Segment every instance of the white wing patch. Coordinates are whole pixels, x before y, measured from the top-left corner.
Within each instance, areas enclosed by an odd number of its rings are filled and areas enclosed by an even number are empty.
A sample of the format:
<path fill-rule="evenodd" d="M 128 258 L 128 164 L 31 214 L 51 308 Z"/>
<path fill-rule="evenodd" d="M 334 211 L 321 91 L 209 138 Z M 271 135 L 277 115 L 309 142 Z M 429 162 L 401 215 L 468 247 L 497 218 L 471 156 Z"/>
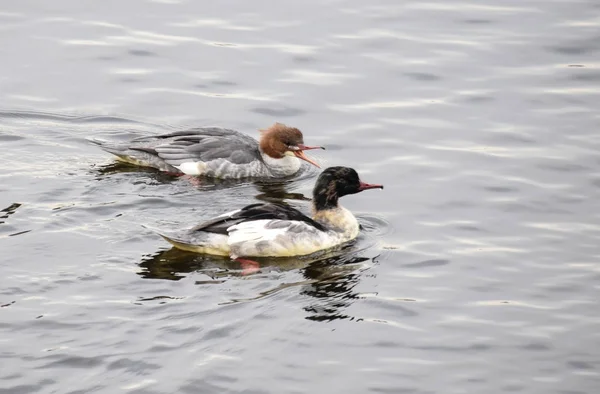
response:
<path fill-rule="evenodd" d="M 229 234 L 229 245 L 233 244 L 252 241 L 259 241 L 263 240 L 267 241 L 271 241 L 277 237 L 277 235 L 282 235 L 286 233 L 287 227 L 274 229 L 266 229 L 265 226 L 273 220 L 271 219 L 265 219 L 263 220 L 256 220 L 240 223 L 229 227 L 227 230 Z"/>
<path fill-rule="evenodd" d="M 206 163 L 202 162 L 203 161 L 200 161 L 196 162 L 185 162 L 179 165 L 174 166 L 187 175 L 201 175 L 205 173 L 207 167 Z"/>

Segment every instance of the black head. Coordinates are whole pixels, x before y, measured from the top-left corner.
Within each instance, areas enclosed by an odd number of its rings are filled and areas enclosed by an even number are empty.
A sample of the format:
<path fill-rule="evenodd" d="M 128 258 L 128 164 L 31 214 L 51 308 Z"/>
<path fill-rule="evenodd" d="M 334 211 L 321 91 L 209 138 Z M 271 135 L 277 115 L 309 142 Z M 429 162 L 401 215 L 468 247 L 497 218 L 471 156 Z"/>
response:
<path fill-rule="evenodd" d="M 356 171 L 352 168 L 338 166 L 340 167 L 330 167 L 324 170 L 319 176 L 313 190 L 313 198 L 316 210 L 329 209 L 337 207 L 339 198 L 350 194 L 355 194 L 368 189 L 378 188 L 383 189 L 383 185 L 375 184 L 368 184 L 361 181 Z"/>

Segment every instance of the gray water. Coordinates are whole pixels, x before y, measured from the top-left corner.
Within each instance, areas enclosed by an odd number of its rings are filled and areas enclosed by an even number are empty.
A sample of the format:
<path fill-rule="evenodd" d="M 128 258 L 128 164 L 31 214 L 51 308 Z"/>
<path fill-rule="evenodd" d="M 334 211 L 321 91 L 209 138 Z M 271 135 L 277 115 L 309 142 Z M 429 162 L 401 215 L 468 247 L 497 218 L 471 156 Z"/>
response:
<path fill-rule="evenodd" d="M 299 1 L 22 1 L 5 2 L 0 10 L 0 252 L 0 393 L 528 393 L 592 394 L 600 391 L 600 156 L 600 4 L 596 1 Z M 307 213 L 316 169 L 284 182 L 198 182 L 116 164 L 112 158 L 84 140 L 88 137 L 121 140 L 196 126 L 227 126 L 252 135 L 276 121 L 303 129 L 307 144 L 324 145 L 327 151 L 313 153 L 323 166 L 350 165 L 368 182 L 383 183 L 386 189 L 349 196 L 342 200 L 364 226 L 360 238 L 337 257 L 264 261 L 260 272 L 247 276 L 235 262 L 171 250 L 163 240 L 140 226 L 190 227 L 207 218 L 256 201 L 285 201 Z"/>

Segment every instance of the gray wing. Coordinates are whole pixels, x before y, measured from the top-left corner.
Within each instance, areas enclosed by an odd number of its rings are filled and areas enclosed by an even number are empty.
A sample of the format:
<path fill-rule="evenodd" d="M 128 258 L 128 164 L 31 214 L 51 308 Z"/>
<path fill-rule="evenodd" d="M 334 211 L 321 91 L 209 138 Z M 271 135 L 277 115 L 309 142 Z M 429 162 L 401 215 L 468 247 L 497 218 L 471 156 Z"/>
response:
<path fill-rule="evenodd" d="M 179 165 L 186 162 L 207 162 L 220 159 L 224 159 L 235 164 L 244 164 L 249 163 L 260 158 L 257 141 L 249 136 L 234 130 L 212 127 L 210 128 L 199 128 L 151 137 L 145 137 L 132 141 L 130 149 L 144 151 L 158 156 L 171 165 Z"/>

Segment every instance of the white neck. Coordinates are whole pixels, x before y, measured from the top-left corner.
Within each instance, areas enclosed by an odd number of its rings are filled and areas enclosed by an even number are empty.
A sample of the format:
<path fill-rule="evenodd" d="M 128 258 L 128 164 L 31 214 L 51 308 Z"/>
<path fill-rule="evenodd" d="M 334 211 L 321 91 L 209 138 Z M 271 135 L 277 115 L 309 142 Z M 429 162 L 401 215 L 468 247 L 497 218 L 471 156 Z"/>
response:
<path fill-rule="evenodd" d="M 346 236 L 353 238 L 357 236 L 359 229 L 359 225 L 357 220 L 353 214 L 348 210 L 340 205 L 337 207 L 332 209 L 322 210 L 315 213 L 313 219 L 331 230 L 342 233 Z"/>
<path fill-rule="evenodd" d="M 273 158 L 261 151 L 261 155 L 264 162 L 271 172 L 273 176 L 287 176 L 295 174 L 299 170 L 301 166 L 301 161 L 290 152 L 286 152 L 283 158 Z"/>

